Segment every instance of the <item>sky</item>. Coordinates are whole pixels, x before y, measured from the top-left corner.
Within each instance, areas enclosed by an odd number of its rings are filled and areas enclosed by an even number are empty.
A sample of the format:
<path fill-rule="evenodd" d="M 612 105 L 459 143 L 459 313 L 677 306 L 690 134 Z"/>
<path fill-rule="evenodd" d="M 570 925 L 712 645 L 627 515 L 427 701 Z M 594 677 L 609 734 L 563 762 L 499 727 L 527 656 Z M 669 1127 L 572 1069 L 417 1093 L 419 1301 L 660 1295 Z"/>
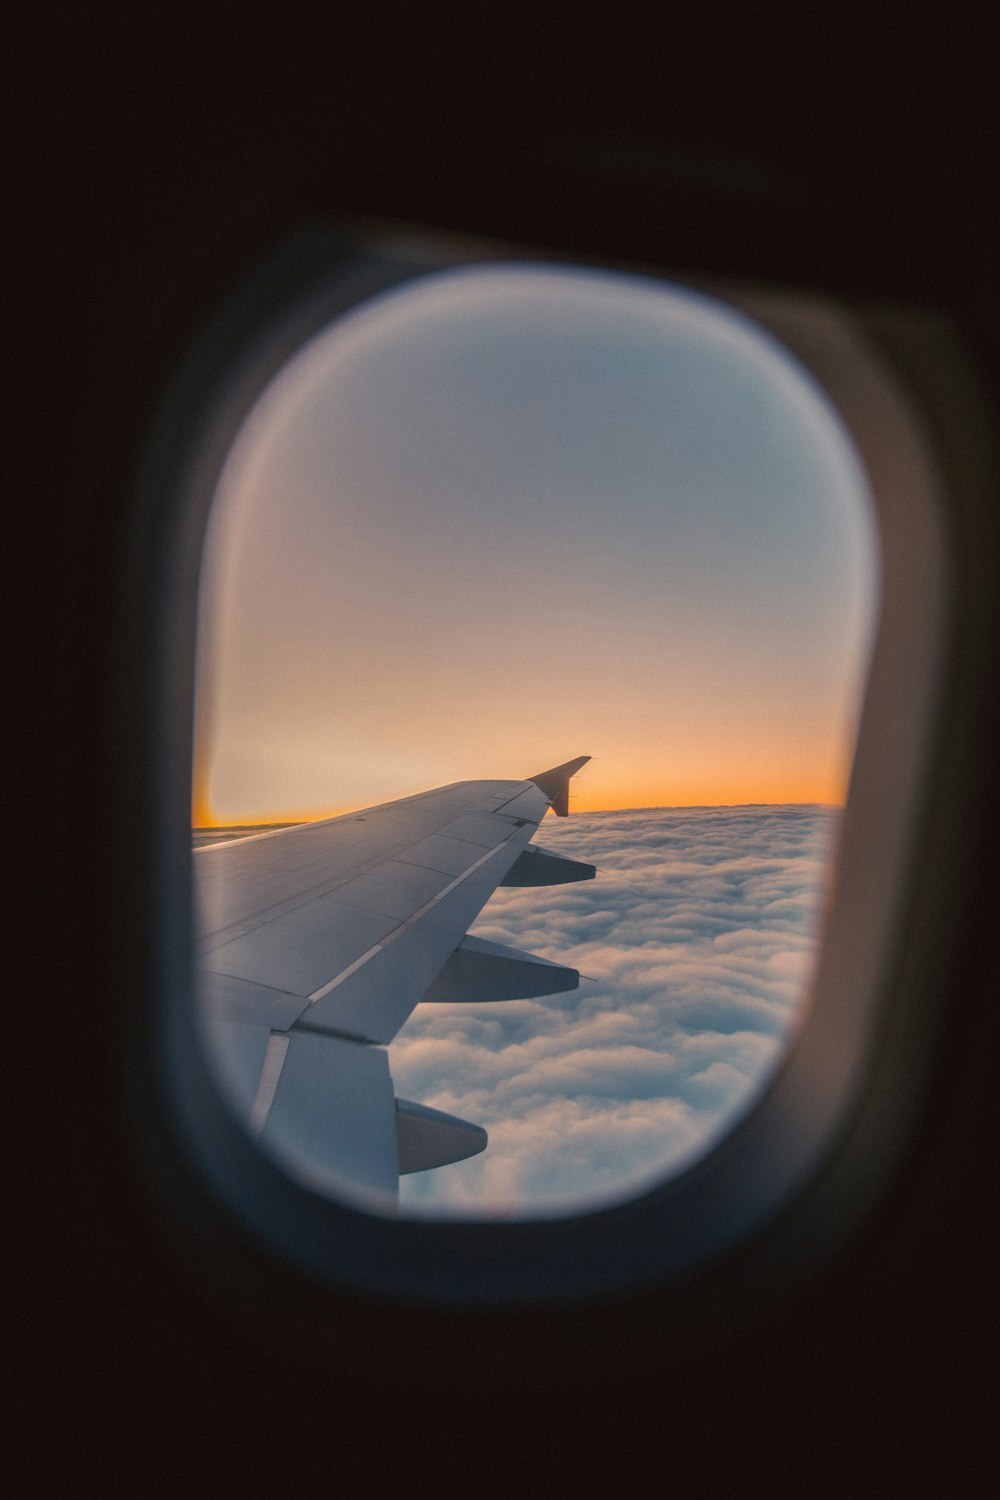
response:
<path fill-rule="evenodd" d="M 749 1108 L 776 1067 L 799 1019 L 813 966 L 840 814 L 833 808 L 790 805 L 593 812 L 543 823 L 537 841 L 549 849 L 598 863 L 596 880 L 567 886 L 496 892 L 471 931 L 572 965 L 588 976 L 576 991 L 541 999 L 488 1004 L 422 1004 L 388 1049 L 396 1094 L 448 1111 L 488 1128 L 487 1150 L 465 1162 L 402 1178 L 399 1204 L 404 1215 L 555 1216 L 631 1196 L 698 1157 Z"/>
<path fill-rule="evenodd" d="M 325 816 L 465 778 L 521 777 L 581 753 L 595 758 L 574 786 L 574 810 L 754 803 L 842 803 L 877 596 L 877 557 L 863 473 L 838 416 L 795 359 L 746 317 L 703 293 L 624 273 L 515 263 L 437 272 L 373 298 L 317 335 L 276 375 L 243 425 L 221 475 L 204 552 L 200 605 L 193 821 L 199 826 Z"/>

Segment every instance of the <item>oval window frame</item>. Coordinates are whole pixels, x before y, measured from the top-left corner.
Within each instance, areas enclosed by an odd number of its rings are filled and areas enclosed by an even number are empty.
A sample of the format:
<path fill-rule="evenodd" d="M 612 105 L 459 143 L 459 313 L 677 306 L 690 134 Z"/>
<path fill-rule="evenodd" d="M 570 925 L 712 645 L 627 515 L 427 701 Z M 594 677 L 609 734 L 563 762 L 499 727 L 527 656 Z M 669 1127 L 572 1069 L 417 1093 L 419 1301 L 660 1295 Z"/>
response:
<path fill-rule="evenodd" d="M 140 849 L 153 898 L 153 941 L 139 985 L 150 1002 L 138 1008 L 128 1041 L 133 1102 L 153 1193 L 181 1180 L 195 1216 L 225 1223 L 226 1235 L 271 1278 L 288 1270 L 339 1291 L 436 1308 L 571 1305 L 687 1282 L 696 1271 L 723 1264 L 782 1217 L 786 1260 L 808 1270 L 834 1252 L 889 1169 L 922 1078 L 934 1026 L 933 1005 L 897 1007 L 901 932 L 912 906 L 909 874 L 928 830 L 924 807 L 943 716 L 945 668 L 953 649 L 954 557 L 941 498 L 941 468 L 918 418 L 859 317 L 806 295 L 690 282 L 753 317 L 807 367 L 840 413 L 856 444 L 873 494 L 883 559 L 880 612 L 838 853 L 838 879 L 807 1014 L 789 1055 L 754 1108 L 708 1153 L 674 1178 L 630 1201 L 567 1218 L 501 1222 L 384 1220 L 306 1192 L 267 1161 L 231 1118 L 200 1055 L 190 979 L 190 758 L 199 550 L 219 470 L 240 422 L 272 374 L 310 335 L 376 292 L 447 265 L 497 259 L 494 247 L 447 253 L 358 247 L 336 232 L 301 233 L 272 254 L 209 317 L 162 395 L 136 475 L 132 533 L 122 572 L 118 640 L 130 644 L 119 663 L 119 697 L 132 707 L 132 748 L 146 769 L 147 813 Z M 880 1038 L 902 1023 L 913 1033 L 906 1066 L 885 1079 Z M 852 1206 L 816 1185 L 835 1178 L 848 1186 Z"/>

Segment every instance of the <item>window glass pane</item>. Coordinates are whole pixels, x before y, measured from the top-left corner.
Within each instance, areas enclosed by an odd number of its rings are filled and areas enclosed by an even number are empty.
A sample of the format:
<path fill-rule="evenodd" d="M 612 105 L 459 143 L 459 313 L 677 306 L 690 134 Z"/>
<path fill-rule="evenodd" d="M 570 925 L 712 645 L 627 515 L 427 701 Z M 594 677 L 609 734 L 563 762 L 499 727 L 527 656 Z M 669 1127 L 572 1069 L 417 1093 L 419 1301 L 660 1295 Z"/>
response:
<path fill-rule="evenodd" d="M 343 814 L 467 778 L 519 779 L 585 752 L 595 758 L 572 780 L 569 819 L 545 818 L 536 841 L 548 850 L 598 864 L 595 881 L 496 892 L 472 932 L 580 969 L 579 989 L 536 999 L 419 1005 L 388 1050 L 395 1093 L 487 1127 L 489 1147 L 469 1160 L 402 1177 L 402 1212 L 488 1215 L 565 1213 L 627 1196 L 700 1154 L 748 1108 L 778 1064 L 807 991 L 847 781 L 876 601 L 876 551 L 865 482 L 848 436 L 815 382 L 775 340 L 725 303 L 686 288 L 613 272 L 517 264 L 469 267 L 423 277 L 367 302 L 315 336 L 265 389 L 236 440 L 219 483 L 203 560 L 195 748 L 195 844 L 231 831 Z"/>

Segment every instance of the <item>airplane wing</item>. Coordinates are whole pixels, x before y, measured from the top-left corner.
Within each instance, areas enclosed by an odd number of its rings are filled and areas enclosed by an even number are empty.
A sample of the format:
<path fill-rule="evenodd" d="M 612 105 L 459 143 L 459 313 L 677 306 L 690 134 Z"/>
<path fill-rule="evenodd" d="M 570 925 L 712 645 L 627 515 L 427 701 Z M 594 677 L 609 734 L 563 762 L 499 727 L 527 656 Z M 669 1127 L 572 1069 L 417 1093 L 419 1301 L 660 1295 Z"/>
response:
<path fill-rule="evenodd" d="M 568 814 L 568 781 L 590 757 L 583 756 L 522 781 L 466 781 L 344 816 L 202 846 L 194 850 L 197 927 L 195 947 L 196 990 L 208 1054 L 229 1100 L 261 1143 L 298 1180 L 316 1189 L 359 1198 L 366 1206 L 387 1207 L 396 1201 L 399 1174 L 462 1160 L 487 1146 L 483 1128 L 395 1096 L 385 1050 L 420 1001 L 493 1001 L 558 993 L 578 986 L 578 971 L 508 947 L 468 936 L 467 929 L 497 887 L 544 885 L 593 878 L 594 866 L 545 852 L 530 842 L 544 813 Z"/>

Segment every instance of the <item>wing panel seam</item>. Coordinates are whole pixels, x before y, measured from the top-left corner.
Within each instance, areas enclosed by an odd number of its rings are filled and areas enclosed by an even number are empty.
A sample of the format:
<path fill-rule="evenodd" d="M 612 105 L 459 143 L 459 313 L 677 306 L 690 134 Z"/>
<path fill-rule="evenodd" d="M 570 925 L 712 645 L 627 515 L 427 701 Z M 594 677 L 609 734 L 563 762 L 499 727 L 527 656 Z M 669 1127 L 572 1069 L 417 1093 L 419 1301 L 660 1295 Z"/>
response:
<path fill-rule="evenodd" d="M 369 859 L 361 861 L 348 874 L 320 881 L 314 886 L 287 896 L 270 907 L 236 919 L 221 927 L 202 933 L 195 945 L 198 956 L 203 956 L 233 940 L 307 906 L 314 901 L 330 895 L 364 875 L 376 870 L 384 863 L 395 861 L 406 863 L 399 857 L 415 844 L 410 830 Z M 318 824 L 299 824 L 273 832 L 277 833 L 316 828 Z M 227 844 L 201 846 L 205 848 L 231 847 L 246 840 L 234 840 Z M 442 836 L 477 847 L 471 840 L 448 834 Z M 467 815 L 489 817 L 495 815 L 491 812 Z M 272 836 L 268 834 L 250 836 L 254 839 Z"/>
<path fill-rule="evenodd" d="M 442 890 L 421 906 L 382 940 L 325 984 L 307 997 L 310 1004 L 323 998 L 401 935 L 406 930 L 422 918 L 429 910 L 460 885 L 503 848 L 519 830 L 515 829 Z"/>

